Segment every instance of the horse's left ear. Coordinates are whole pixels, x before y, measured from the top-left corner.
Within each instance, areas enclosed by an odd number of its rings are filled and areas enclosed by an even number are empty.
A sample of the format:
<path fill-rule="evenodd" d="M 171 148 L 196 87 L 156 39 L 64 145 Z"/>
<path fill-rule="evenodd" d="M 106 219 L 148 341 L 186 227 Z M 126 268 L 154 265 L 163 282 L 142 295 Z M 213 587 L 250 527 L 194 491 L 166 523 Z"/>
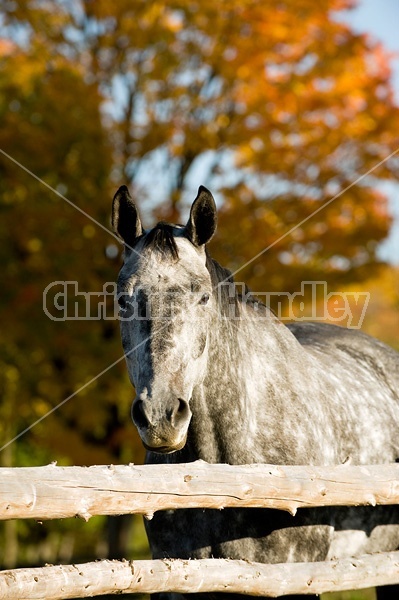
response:
<path fill-rule="evenodd" d="M 201 246 L 209 242 L 216 230 L 217 222 L 217 212 L 214 199 L 210 191 L 203 186 L 200 185 L 197 196 L 192 205 L 189 219 L 186 225 L 186 235 L 194 245 Z"/>
<path fill-rule="evenodd" d="M 136 206 L 130 195 L 127 187 L 124 185 L 118 189 L 113 199 L 112 210 L 112 226 L 115 233 L 124 241 L 127 246 L 133 246 L 136 240 L 143 232 L 143 230 Z"/>

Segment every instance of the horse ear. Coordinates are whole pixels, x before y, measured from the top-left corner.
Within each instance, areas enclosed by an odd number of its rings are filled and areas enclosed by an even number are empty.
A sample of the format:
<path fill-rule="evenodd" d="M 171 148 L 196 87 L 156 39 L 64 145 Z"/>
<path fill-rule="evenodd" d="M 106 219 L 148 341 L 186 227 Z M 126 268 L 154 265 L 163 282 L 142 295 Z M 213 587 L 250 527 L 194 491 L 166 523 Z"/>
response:
<path fill-rule="evenodd" d="M 130 195 L 127 187 L 124 185 L 118 189 L 113 199 L 112 212 L 112 226 L 114 231 L 128 246 L 132 246 L 136 240 L 143 232 L 143 230 L 136 206 Z"/>
<path fill-rule="evenodd" d="M 189 219 L 186 225 L 186 235 L 194 245 L 201 246 L 209 242 L 216 230 L 217 222 L 217 212 L 214 199 L 210 191 L 203 186 L 200 185 L 197 196 L 192 205 Z"/>

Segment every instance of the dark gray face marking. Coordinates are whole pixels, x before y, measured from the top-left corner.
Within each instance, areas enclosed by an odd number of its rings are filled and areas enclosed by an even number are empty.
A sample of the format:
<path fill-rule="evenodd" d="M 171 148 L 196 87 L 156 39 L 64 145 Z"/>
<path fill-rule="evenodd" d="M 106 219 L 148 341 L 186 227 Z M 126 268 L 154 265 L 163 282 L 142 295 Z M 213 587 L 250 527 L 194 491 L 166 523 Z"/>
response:
<path fill-rule="evenodd" d="M 252 463 L 330 465 L 340 464 L 350 458 L 352 464 L 375 464 L 395 461 L 399 455 L 399 355 L 383 344 L 359 332 L 319 323 L 297 323 L 287 328 L 255 302 L 245 302 L 233 291 L 230 273 L 210 258 L 204 246 L 215 230 L 216 214 L 209 192 L 200 192 L 194 204 L 186 227 L 159 225 L 149 233 L 143 232 L 136 209 L 128 204 L 135 236 L 129 236 L 129 246 L 119 280 L 119 289 L 127 303 L 138 304 L 138 317 L 120 323 L 130 377 L 137 393 L 132 412 L 134 421 L 149 452 L 147 462 L 182 462 L 200 459 L 213 463 L 248 464 Z M 194 558 L 217 556 L 272 562 L 286 562 L 356 555 L 363 552 L 392 550 L 399 547 L 398 507 L 300 511 L 296 517 L 270 511 L 239 510 L 211 511 L 189 510 L 157 514 L 147 527 L 154 556 Z M 120 234 L 127 235 L 128 225 L 121 222 L 121 213 L 114 218 Z M 118 196 L 116 211 L 123 201 L 123 194 Z"/>

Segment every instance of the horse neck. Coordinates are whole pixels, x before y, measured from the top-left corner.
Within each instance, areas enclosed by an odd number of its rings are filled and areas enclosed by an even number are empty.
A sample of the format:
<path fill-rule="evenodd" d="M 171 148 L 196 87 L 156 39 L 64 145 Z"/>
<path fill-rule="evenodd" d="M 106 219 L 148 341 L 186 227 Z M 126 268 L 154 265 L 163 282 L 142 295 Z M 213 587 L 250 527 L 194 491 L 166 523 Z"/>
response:
<path fill-rule="evenodd" d="M 193 398 L 193 417 L 191 432 L 193 458 L 200 458 L 209 462 L 219 462 L 232 463 L 253 461 L 249 454 L 247 459 L 243 454 L 242 443 L 244 437 L 246 448 L 251 449 L 251 438 L 255 436 L 257 428 L 256 418 L 260 409 L 259 403 L 264 399 L 267 385 L 264 378 L 267 370 L 274 372 L 273 362 L 280 360 L 279 367 L 281 372 L 281 361 L 277 355 L 276 349 L 282 343 L 280 338 L 284 336 L 283 327 L 272 317 L 266 314 L 264 319 L 254 319 L 253 309 L 238 306 L 240 313 L 239 318 L 216 316 L 211 328 L 209 354 L 206 377 L 202 385 L 196 389 Z"/>

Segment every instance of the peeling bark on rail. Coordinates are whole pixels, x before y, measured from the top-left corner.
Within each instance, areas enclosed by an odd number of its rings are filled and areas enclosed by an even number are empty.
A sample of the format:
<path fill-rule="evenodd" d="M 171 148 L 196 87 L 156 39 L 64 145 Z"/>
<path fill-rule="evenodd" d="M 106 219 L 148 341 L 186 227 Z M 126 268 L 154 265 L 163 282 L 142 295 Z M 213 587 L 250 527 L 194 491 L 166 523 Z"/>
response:
<path fill-rule="evenodd" d="M 78 516 L 86 520 L 95 515 L 112 515 L 134 513 L 146 514 L 150 519 L 155 511 L 170 509 L 187 508 L 261 507 L 286 510 L 293 514 L 301 507 L 354 505 L 399 504 L 399 464 L 363 466 L 342 465 L 334 467 L 319 467 L 256 465 L 243 466 L 217 465 L 198 461 L 194 463 L 170 465 L 152 465 L 138 466 L 132 465 L 77 467 L 58 467 L 54 465 L 22 468 L 0 468 L 0 519 L 32 518 L 42 520 Z"/>
<path fill-rule="evenodd" d="M 328 562 L 280 564 L 269 565 L 242 561 L 209 559 L 186 561 L 180 560 L 104 561 L 75 565 L 66 565 L 4 571 L 0 573 L 0 597 L 5 600 L 32 600 L 36 599 L 57 600 L 72 598 L 83 598 L 108 594 L 172 592 L 185 593 L 210 592 L 223 592 L 275 597 L 288 594 L 318 594 L 331 591 L 353 590 L 385 584 L 399 583 L 399 551 Z"/>

